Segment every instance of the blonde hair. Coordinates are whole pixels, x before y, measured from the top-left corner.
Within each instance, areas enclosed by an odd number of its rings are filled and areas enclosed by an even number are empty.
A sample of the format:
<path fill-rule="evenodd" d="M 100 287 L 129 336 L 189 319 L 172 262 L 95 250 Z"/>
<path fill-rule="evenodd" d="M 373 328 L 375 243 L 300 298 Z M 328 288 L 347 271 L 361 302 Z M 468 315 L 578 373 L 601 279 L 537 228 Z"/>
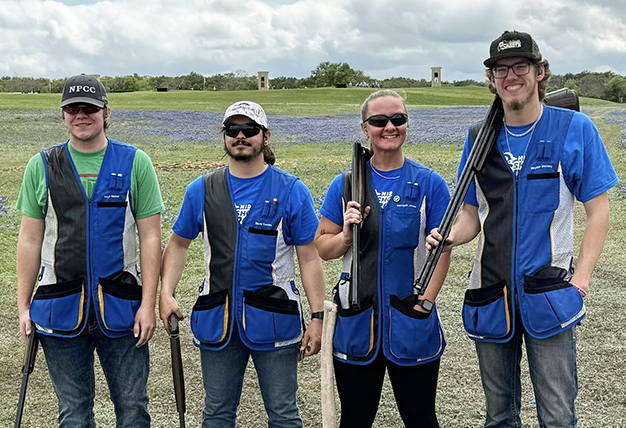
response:
<path fill-rule="evenodd" d="M 379 90 L 375 92 L 371 93 L 362 105 L 361 110 L 361 119 L 363 123 L 368 117 L 369 103 L 373 100 L 378 98 L 387 97 L 394 97 L 399 99 L 402 103 L 405 113 L 407 112 L 405 102 L 405 98 L 401 96 L 398 92 L 389 89 Z"/>

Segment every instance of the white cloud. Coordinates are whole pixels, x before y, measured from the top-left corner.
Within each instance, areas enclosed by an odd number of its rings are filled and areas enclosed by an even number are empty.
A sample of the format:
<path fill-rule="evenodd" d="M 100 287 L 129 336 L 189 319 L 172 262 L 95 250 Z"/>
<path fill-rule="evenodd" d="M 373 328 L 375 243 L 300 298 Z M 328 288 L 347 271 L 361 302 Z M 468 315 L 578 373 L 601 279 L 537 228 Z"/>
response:
<path fill-rule="evenodd" d="M 461 1 L 409 0 L 306 0 L 294 1 L 266 0 L 192 0 L 181 2 L 166 0 L 53 1 L 31 0 L 4 0 L 0 9 L 0 75 L 61 77 L 82 72 L 115 75 L 133 74 L 178 75 L 195 71 L 206 75 L 242 69 L 253 75 L 260 69 L 270 70 L 270 77 L 279 75 L 305 77 L 322 61 L 345 62 L 376 78 L 400 76 L 429 79 L 431 66 L 442 66 L 444 80 L 482 79 L 482 61 L 487 57 L 489 43 L 507 28 L 530 32 L 557 74 L 587 70 L 609 70 L 626 75 L 626 5 L 608 0 L 573 1 L 557 0 L 550 2 L 531 0 L 516 3 L 490 0 Z"/>

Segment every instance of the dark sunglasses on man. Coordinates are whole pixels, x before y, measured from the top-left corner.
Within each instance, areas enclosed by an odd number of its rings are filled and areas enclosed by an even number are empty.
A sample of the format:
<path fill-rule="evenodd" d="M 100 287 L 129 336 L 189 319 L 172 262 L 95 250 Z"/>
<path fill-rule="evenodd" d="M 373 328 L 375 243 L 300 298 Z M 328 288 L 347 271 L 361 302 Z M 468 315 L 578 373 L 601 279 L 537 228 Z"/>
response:
<path fill-rule="evenodd" d="M 61 107 L 64 113 L 72 115 L 76 115 L 82 110 L 86 115 L 90 115 L 98 112 L 102 110 L 102 108 L 94 105 L 76 104 L 72 104 Z"/>
<path fill-rule="evenodd" d="M 510 66 L 502 65 L 494 66 L 492 69 L 493 78 L 500 79 L 506 78 L 510 68 L 516 76 L 523 76 L 529 73 L 530 69 L 530 62 L 526 61 L 522 61 L 514 64 Z"/>
<path fill-rule="evenodd" d="M 249 138 L 258 135 L 262 129 L 259 125 L 253 124 L 235 124 L 231 125 L 226 125 L 224 129 L 224 134 L 232 138 L 236 138 L 239 134 L 239 132 L 242 132 L 245 138 Z"/>
<path fill-rule="evenodd" d="M 370 117 L 364 120 L 364 123 L 367 122 L 372 126 L 382 128 L 386 126 L 389 121 L 395 126 L 400 126 L 406 124 L 408 121 L 408 115 L 404 113 L 397 113 L 390 116 L 382 115 L 382 114 L 370 116 Z"/>

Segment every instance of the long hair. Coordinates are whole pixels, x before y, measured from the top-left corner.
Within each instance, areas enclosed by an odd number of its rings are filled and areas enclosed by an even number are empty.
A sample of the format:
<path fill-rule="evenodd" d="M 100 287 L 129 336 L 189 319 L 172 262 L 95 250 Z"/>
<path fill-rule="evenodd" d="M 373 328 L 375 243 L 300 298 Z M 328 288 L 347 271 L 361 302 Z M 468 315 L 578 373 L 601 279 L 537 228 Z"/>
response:
<path fill-rule="evenodd" d="M 551 73 L 550 66 L 548 60 L 544 59 L 541 57 L 537 60 L 531 61 L 531 65 L 533 65 L 538 71 L 542 66 L 544 70 L 542 79 L 538 83 L 538 97 L 540 102 L 542 102 L 545 96 L 547 84 L 552 74 Z M 485 74 L 488 81 L 489 89 L 493 94 L 497 93 L 493 80 L 494 80 L 492 70 L 491 68 L 485 68 Z"/>

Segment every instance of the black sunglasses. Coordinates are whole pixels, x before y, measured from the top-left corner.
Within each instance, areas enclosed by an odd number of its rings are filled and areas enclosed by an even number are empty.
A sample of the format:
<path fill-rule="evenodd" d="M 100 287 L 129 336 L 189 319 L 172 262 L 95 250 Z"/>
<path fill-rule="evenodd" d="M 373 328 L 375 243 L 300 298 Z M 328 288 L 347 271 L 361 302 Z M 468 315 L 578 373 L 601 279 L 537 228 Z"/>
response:
<path fill-rule="evenodd" d="M 252 125 L 245 124 L 241 125 L 227 125 L 224 129 L 224 134 L 232 138 L 236 138 L 240 131 L 243 133 L 244 137 L 249 138 L 258 135 L 262 128 L 257 125 Z"/>
<path fill-rule="evenodd" d="M 72 115 L 76 115 L 82 110 L 86 115 L 90 115 L 98 112 L 102 110 L 102 108 L 94 105 L 67 105 L 62 107 L 63 112 Z"/>
<path fill-rule="evenodd" d="M 370 117 L 364 120 L 364 123 L 368 121 L 371 126 L 382 128 L 386 126 L 389 121 L 395 126 L 400 126 L 406 124 L 408 121 L 408 115 L 404 113 L 397 113 L 390 116 L 382 115 L 382 114 L 370 116 Z"/>

